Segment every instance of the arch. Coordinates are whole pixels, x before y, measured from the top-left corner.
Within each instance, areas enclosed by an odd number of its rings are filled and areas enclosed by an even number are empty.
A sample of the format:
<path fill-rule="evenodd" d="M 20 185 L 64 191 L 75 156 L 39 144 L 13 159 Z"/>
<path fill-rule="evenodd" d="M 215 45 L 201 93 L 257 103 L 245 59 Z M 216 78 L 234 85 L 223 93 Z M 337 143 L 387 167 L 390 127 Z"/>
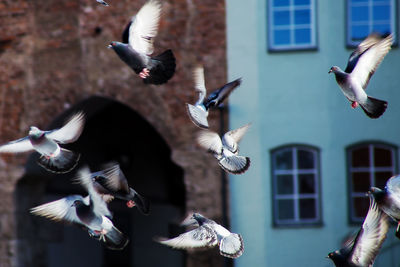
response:
<path fill-rule="evenodd" d="M 58 175 L 48 172 L 36 164 L 38 154 L 34 153 L 27 159 L 25 175 L 19 180 L 16 191 L 17 211 L 17 231 L 19 258 L 19 266 L 63 266 L 88 266 L 88 261 L 92 267 L 121 266 L 143 266 L 144 260 L 147 266 L 160 266 L 168 258 L 178 266 L 184 266 L 184 253 L 160 246 L 151 240 L 156 235 L 172 236 L 177 229 L 172 222 L 183 215 L 186 209 L 185 204 L 186 196 L 182 169 L 171 160 L 171 150 L 163 138 L 143 117 L 127 106 L 111 99 L 95 96 L 78 103 L 55 118 L 47 129 L 59 128 L 74 113 L 82 110 L 86 115 L 86 124 L 81 136 L 75 143 L 63 146 L 82 154 L 78 166 L 70 173 Z M 131 242 L 123 251 L 111 251 L 103 248 L 100 243 L 89 238 L 86 233 L 77 227 L 54 223 L 44 219 L 31 216 L 28 211 L 31 207 L 71 194 L 86 194 L 79 185 L 71 183 L 71 177 L 75 176 L 78 169 L 87 164 L 93 171 L 100 170 L 101 165 L 111 161 L 118 161 L 132 188 L 151 201 L 151 212 L 149 216 L 142 215 L 135 209 L 128 209 L 123 202 L 113 201 L 109 206 L 114 215 L 113 221 L 117 227 L 130 236 Z M 151 257 L 150 251 L 154 252 L 165 257 Z"/>

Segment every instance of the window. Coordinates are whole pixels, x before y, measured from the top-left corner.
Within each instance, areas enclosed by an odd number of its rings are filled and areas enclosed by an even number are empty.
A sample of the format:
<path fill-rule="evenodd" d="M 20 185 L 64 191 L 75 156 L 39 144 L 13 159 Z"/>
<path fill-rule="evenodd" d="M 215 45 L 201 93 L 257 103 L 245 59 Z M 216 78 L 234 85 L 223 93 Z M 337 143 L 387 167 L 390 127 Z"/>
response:
<path fill-rule="evenodd" d="M 369 200 L 365 193 L 373 186 L 383 189 L 385 186 L 387 180 L 396 173 L 395 149 L 393 146 L 375 143 L 373 144 L 364 144 L 353 146 L 347 149 L 349 186 L 350 198 L 350 221 L 354 223 L 362 222 L 368 210 L 369 204 Z"/>
<path fill-rule="evenodd" d="M 278 226 L 293 225 L 317 224 L 321 222 L 320 213 L 319 178 L 319 153 L 317 149 L 306 146 L 291 146 L 276 149 L 272 151 L 272 164 L 273 196 L 274 224 Z"/>
<path fill-rule="evenodd" d="M 311 49 L 316 48 L 315 11 L 315 0 L 269 0 L 268 14 L 269 50 L 274 51 L 288 50 Z"/>
<path fill-rule="evenodd" d="M 347 0 L 347 44 L 350 46 L 356 46 L 372 32 L 376 32 L 383 35 L 393 33 L 395 33 L 395 0 Z"/>

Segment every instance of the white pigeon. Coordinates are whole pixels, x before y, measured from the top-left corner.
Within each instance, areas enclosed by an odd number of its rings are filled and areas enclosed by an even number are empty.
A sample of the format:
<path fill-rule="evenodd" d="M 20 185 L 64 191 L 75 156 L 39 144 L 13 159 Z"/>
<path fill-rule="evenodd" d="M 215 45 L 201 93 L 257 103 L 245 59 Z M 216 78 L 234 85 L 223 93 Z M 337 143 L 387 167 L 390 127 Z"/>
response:
<path fill-rule="evenodd" d="M 372 34 L 360 43 L 356 50 L 350 55 L 346 69 L 343 72 L 339 67 L 335 66 L 331 67 L 329 73 L 334 72 L 336 80 L 343 93 L 351 103 L 352 108 L 356 108 L 359 104 L 368 117 L 373 118 L 379 118 L 385 111 L 387 107 L 387 102 L 368 96 L 365 91 L 372 76 L 385 56 L 389 51 L 393 42 L 393 37 L 392 35 L 382 38 L 376 34 Z"/>
<path fill-rule="evenodd" d="M 226 257 L 233 258 L 237 258 L 241 256 L 244 250 L 244 245 L 242 237 L 240 234 L 232 233 L 228 230 L 214 221 L 205 217 L 197 213 L 195 213 L 184 221 L 182 225 L 186 226 L 195 225 L 198 227 L 171 239 L 160 238 L 156 238 L 156 241 L 162 244 L 178 249 L 201 248 L 214 247 L 219 245 L 220 254 Z"/>
<path fill-rule="evenodd" d="M 199 98 L 197 102 L 193 105 L 186 103 L 187 112 L 189 117 L 196 126 L 203 128 L 209 128 L 207 117 L 210 108 L 214 107 L 218 107 L 230 94 L 233 90 L 241 84 L 241 80 L 240 78 L 228 83 L 221 87 L 215 90 L 206 98 L 206 88 L 205 84 L 204 71 L 203 67 L 199 66 L 194 69 L 193 73 L 195 84 L 195 91 L 199 93 Z"/>
<path fill-rule="evenodd" d="M 51 172 L 60 173 L 65 173 L 71 171 L 77 164 L 80 156 L 79 154 L 61 147 L 59 144 L 65 144 L 75 142 L 79 137 L 83 130 L 85 119 L 85 115 L 81 112 L 74 114 L 71 118 L 64 126 L 58 129 L 46 131 L 43 131 L 33 126 L 30 129 L 28 136 L 5 144 L 0 146 L 0 153 L 18 153 L 35 151 L 42 155 L 38 160 L 38 164 Z"/>
<path fill-rule="evenodd" d="M 175 58 L 171 50 L 166 50 L 161 54 L 154 57 L 151 57 L 154 51 L 153 41 L 157 34 L 161 14 L 162 6 L 160 0 L 149 0 L 132 19 L 125 30 L 123 35 L 124 43 L 113 41 L 108 47 L 113 49 L 121 59 L 123 61 L 129 66 L 142 78 L 144 83 L 149 84 L 162 84 L 167 82 L 174 75 L 176 66 Z"/>
<path fill-rule="evenodd" d="M 237 129 L 232 130 L 224 134 L 222 140 L 217 133 L 207 130 L 200 131 L 197 137 L 197 141 L 200 146 L 205 149 L 209 152 L 213 154 L 218 161 L 220 166 L 226 171 L 235 174 L 239 174 L 245 172 L 249 168 L 250 164 L 250 157 L 238 156 L 238 143 L 242 138 L 247 131 L 251 124 L 247 124 Z"/>
<path fill-rule="evenodd" d="M 79 195 L 71 195 L 61 199 L 38 206 L 31 209 L 30 212 L 35 215 L 45 217 L 52 220 L 70 222 L 83 226 L 87 229 L 90 236 L 104 242 L 107 248 L 119 250 L 124 248 L 127 244 L 129 239 L 115 227 L 110 219 L 112 217 L 111 213 L 108 209 L 106 204 L 100 195 L 94 189 L 90 173 L 86 167 L 79 172 L 78 180 L 85 188 L 88 191 L 89 195 L 85 198 Z"/>

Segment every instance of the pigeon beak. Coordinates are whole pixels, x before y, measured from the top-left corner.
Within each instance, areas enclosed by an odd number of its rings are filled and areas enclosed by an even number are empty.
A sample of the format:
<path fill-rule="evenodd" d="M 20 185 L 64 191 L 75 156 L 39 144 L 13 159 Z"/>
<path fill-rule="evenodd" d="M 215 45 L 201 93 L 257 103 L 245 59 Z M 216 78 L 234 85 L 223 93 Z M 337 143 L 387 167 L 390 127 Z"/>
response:
<path fill-rule="evenodd" d="M 328 73 L 329 75 L 332 71 L 332 70 L 331 68 Z"/>
<path fill-rule="evenodd" d="M 111 47 L 112 49 L 112 45 L 110 44 L 106 47 L 110 49 Z"/>

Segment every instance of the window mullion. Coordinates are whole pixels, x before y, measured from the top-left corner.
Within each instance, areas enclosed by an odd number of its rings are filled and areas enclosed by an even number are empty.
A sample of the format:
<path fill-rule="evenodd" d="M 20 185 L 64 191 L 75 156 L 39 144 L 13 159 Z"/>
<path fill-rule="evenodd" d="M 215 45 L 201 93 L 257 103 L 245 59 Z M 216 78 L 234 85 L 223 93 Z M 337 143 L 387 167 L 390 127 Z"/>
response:
<path fill-rule="evenodd" d="M 292 150 L 293 156 L 292 154 L 293 160 L 293 169 L 294 173 L 293 177 L 294 193 L 294 216 L 296 221 L 298 221 L 300 220 L 299 215 L 299 205 L 298 186 L 298 173 L 297 154 L 297 148 L 294 147 Z"/>

